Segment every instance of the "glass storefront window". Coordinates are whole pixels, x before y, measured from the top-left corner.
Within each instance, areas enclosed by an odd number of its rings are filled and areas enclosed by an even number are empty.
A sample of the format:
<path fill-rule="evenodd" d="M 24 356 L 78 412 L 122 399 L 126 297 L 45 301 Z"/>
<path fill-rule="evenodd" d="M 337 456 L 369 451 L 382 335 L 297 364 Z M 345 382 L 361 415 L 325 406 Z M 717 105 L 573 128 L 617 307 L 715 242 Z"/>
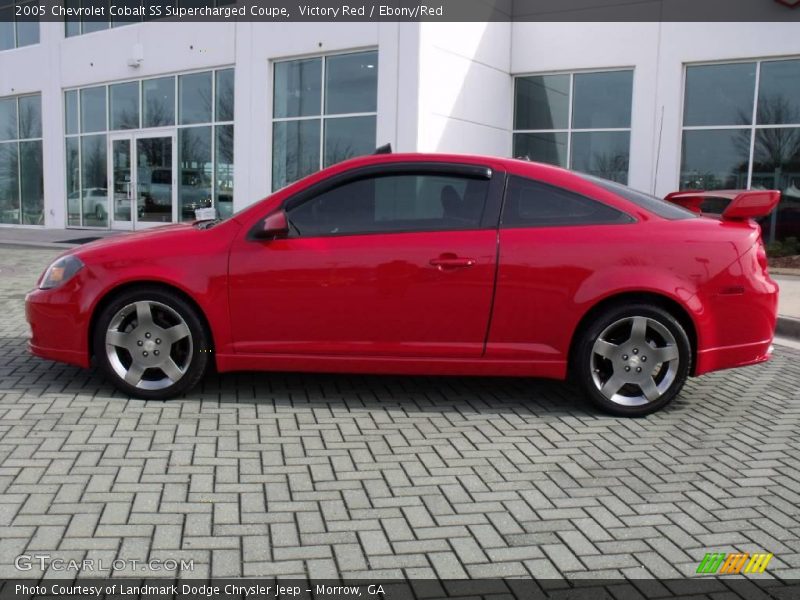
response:
<path fill-rule="evenodd" d="M 26 16 L 17 16 L 17 6 L 28 7 L 37 6 L 32 2 L 24 2 L 9 0 L 0 0 L 0 51 L 27 46 L 39 43 L 39 22 L 38 17 Z"/>
<path fill-rule="evenodd" d="M 234 68 L 138 80 L 64 92 L 65 117 L 67 225 L 79 227 L 110 227 L 112 217 L 119 222 L 165 222 L 194 219 L 196 208 L 216 206 L 221 216 L 233 213 L 233 128 Z M 152 134 L 151 128 L 170 129 Z M 106 180 L 111 172 L 113 185 Z M 0 103 L 0 123 L 4 107 Z"/>
<path fill-rule="evenodd" d="M 179 106 L 180 124 L 184 125 L 188 124 L 207 123 L 212 121 L 212 72 L 204 72 L 178 76 L 179 94 Z"/>
<path fill-rule="evenodd" d="M 139 128 L 139 99 L 140 95 L 139 88 L 139 82 L 131 82 L 127 83 L 117 84 L 109 86 L 110 98 L 110 111 L 111 121 L 110 128 L 113 130 L 134 129 Z"/>
<path fill-rule="evenodd" d="M 513 156 L 574 169 L 624 183 L 628 181 L 633 75 L 632 69 L 611 71 L 522 76 L 515 78 Z"/>
<path fill-rule="evenodd" d="M 374 151 L 376 143 L 378 62 L 378 52 L 369 51 L 274 63 L 274 78 L 272 154 L 272 188 L 278 189 L 323 168 L 349 158 Z"/>
<path fill-rule="evenodd" d="M 687 66 L 686 73 L 680 182 L 681 189 L 777 189 L 782 191 L 781 201 L 776 211 L 761 223 L 767 240 L 771 241 L 800 236 L 800 58 L 782 60 L 752 61 L 739 63 Z"/>
<path fill-rule="evenodd" d="M 31 95 L 0 99 L 0 223 L 11 224 L 42 225 L 44 221 L 42 155 L 41 95 Z"/>
<path fill-rule="evenodd" d="M 175 125 L 175 76 L 162 78 L 145 80 L 142 83 L 143 112 L 142 127 L 150 127 Z"/>

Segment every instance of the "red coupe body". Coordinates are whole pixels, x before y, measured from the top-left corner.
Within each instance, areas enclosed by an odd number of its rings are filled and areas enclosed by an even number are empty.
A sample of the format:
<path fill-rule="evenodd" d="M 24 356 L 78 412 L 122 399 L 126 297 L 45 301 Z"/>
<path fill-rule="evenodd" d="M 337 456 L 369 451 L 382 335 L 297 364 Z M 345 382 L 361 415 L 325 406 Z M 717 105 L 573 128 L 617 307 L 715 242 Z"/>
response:
<path fill-rule="evenodd" d="M 178 292 L 197 307 L 210 331 L 218 371 L 262 370 L 565 377 L 575 334 L 591 314 L 610 301 L 649 298 L 670 309 L 685 327 L 692 344 L 692 374 L 757 363 L 768 359 L 776 321 L 778 287 L 769 277 L 759 228 L 753 221 L 700 217 L 690 213 L 666 216 L 590 178 L 555 167 L 520 161 L 475 156 L 395 154 L 353 159 L 301 180 L 212 227 L 179 224 L 111 238 L 68 251 L 85 265 L 61 287 L 35 290 L 27 297 L 27 316 L 32 328 L 31 351 L 38 356 L 88 367 L 96 349 L 92 347 L 94 319 L 106 301 L 120 290 L 152 282 Z M 438 229 L 345 232 L 332 228 L 324 234 L 311 232 L 266 239 L 257 235 L 267 216 L 281 210 L 290 212 L 299 199 L 322 193 L 330 182 L 416 172 L 457 177 L 461 172 L 487 181 L 479 225 Z M 535 184 L 591 200 L 619 217 L 615 222 L 555 221 L 521 225 L 508 217 L 512 181 Z M 445 209 L 449 189 L 440 191 Z"/>

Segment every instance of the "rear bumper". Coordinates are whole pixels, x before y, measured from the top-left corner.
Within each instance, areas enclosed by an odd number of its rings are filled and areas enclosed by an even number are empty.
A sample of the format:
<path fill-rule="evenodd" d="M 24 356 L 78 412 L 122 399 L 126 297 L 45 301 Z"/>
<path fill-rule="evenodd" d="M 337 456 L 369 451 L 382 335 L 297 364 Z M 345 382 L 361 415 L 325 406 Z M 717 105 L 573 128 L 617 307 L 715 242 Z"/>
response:
<path fill-rule="evenodd" d="M 713 371 L 746 366 L 761 363 L 769 360 L 772 354 L 772 338 L 760 342 L 702 350 L 698 352 L 694 375 L 700 375 Z"/>

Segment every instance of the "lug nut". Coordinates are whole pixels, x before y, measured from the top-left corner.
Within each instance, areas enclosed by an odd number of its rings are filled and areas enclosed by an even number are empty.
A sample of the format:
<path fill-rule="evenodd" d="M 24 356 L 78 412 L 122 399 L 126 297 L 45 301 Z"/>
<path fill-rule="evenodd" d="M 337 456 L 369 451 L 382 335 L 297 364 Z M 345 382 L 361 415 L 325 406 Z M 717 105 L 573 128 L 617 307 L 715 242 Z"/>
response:
<path fill-rule="evenodd" d="M 639 350 L 636 348 L 634 348 L 633 351 L 634 354 L 638 354 Z"/>
<path fill-rule="evenodd" d="M 647 357 L 643 355 L 641 358 L 642 363 L 647 361 Z"/>
<path fill-rule="evenodd" d="M 150 338 L 151 336 L 152 335 L 148 332 L 146 332 L 145 335 L 146 338 Z"/>
<path fill-rule="evenodd" d="M 642 371 L 641 367 L 637 367 L 636 371 L 638 372 L 636 373 L 640 373 Z"/>
<path fill-rule="evenodd" d="M 625 369 L 626 372 L 630 371 L 631 368 L 628 366 L 626 366 Z"/>
<path fill-rule="evenodd" d="M 144 345 L 143 344 L 143 343 L 140 339 L 138 342 L 137 340 L 137 345 L 140 346 Z"/>
<path fill-rule="evenodd" d="M 158 338 L 155 340 L 156 344 L 160 344 L 161 342 L 160 338 Z"/>
<path fill-rule="evenodd" d="M 146 351 L 144 351 L 143 354 L 144 357 L 147 357 L 148 356 L 148 352 Z"/>
<path fill-rule="evenodd" d="M 158 356 L 160 354 L 159 350 L 155 350 L 154 353 L 154 355 Z"/>
<path fill-rule="evenodd" d="M 623 355 L 622 358 L 624 360 L 628 360 L 628 355 Z"/>

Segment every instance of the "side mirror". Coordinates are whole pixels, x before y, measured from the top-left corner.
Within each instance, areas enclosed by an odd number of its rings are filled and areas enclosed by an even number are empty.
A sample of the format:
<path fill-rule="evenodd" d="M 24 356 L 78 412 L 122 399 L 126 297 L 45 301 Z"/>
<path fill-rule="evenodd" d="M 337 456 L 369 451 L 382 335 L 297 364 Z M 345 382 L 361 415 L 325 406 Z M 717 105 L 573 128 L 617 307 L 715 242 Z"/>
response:
<path fill-rule="evenodd" d="M 256 231 L 256 237 L 259 239 L 274 239 L 286 236 L 289 232 L 288 220 L 284 210 L 279 210 L 270 214 L 263 220 L 261 229 Z"/>

